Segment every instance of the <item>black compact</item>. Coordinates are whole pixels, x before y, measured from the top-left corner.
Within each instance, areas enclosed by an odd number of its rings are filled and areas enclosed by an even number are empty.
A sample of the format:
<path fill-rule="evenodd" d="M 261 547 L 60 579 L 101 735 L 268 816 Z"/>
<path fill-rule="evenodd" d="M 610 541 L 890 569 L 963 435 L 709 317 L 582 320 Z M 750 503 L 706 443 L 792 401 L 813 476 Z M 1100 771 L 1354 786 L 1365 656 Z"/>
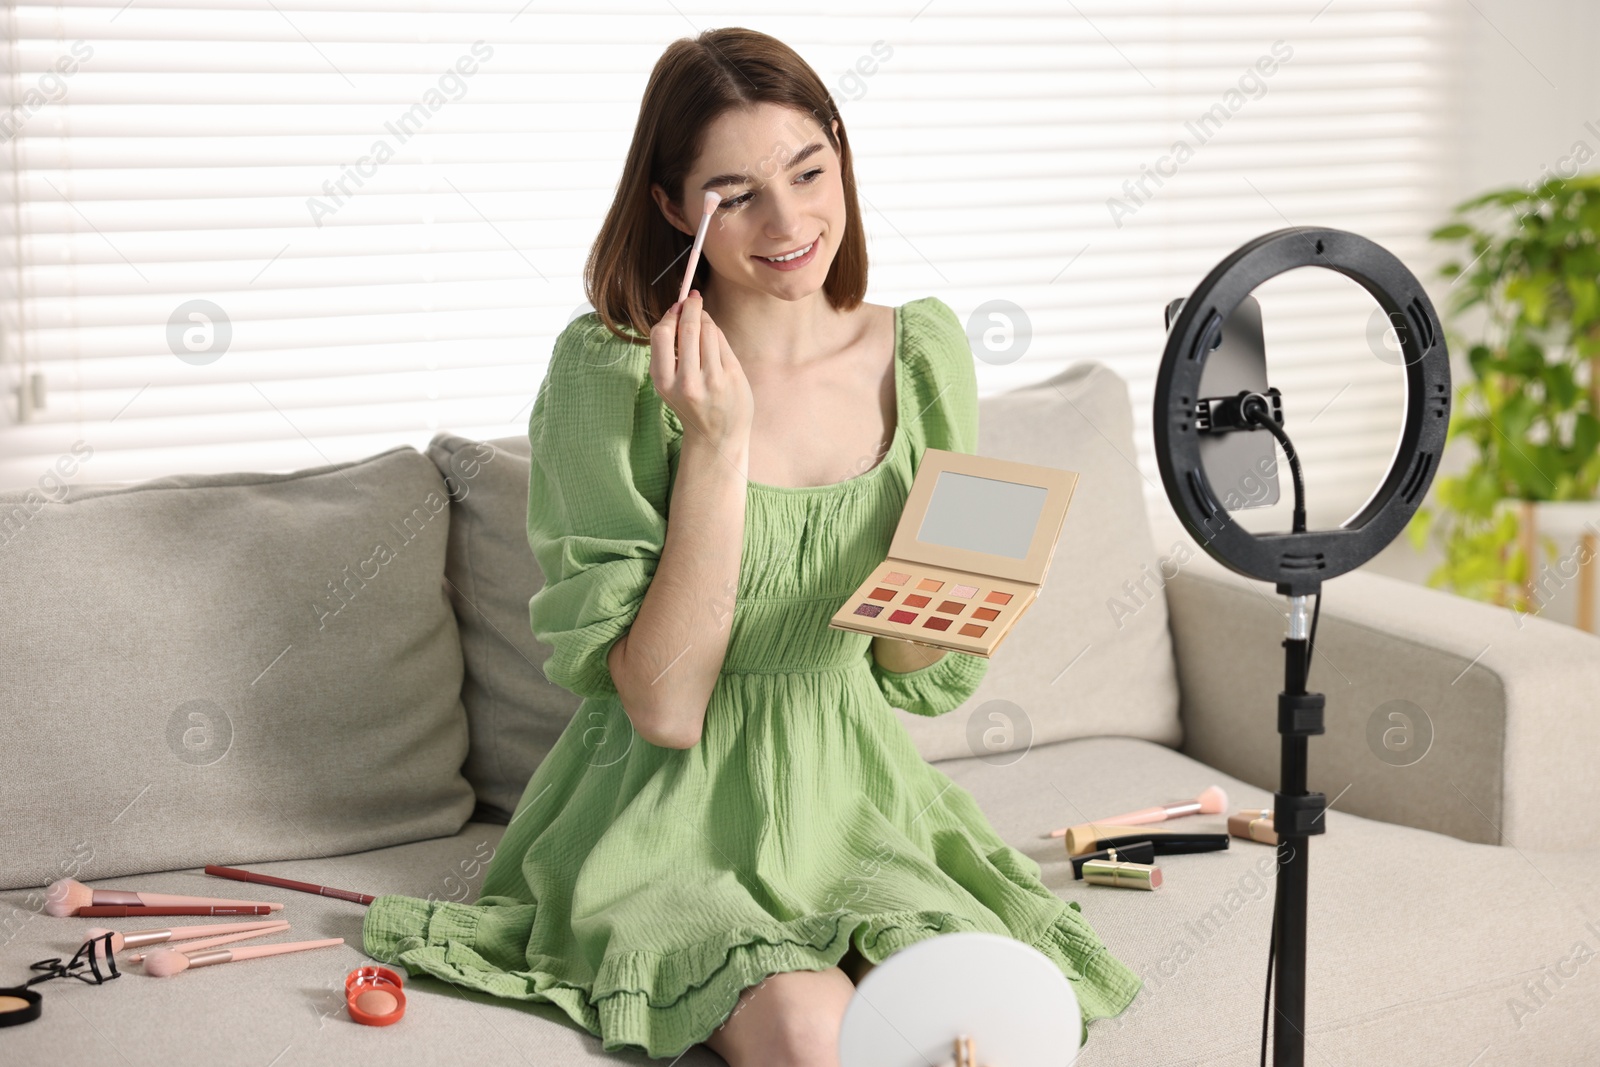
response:
<path fill-rule="evenodd" d="M 42 995 L 26 986 L 0 989 L 0 1028 L 18 1025 L 38 1019 L 42 1013 Z"/>

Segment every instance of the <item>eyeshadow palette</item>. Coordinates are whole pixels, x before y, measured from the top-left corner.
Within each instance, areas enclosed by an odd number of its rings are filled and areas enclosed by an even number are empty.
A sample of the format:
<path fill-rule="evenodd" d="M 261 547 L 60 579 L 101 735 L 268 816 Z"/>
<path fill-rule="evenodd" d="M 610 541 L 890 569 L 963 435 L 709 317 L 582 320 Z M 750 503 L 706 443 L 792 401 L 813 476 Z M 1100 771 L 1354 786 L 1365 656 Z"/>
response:
<path fill-rule="evenodd" d="M 1078 476 L 1075 472 L 930 448 L 924 453 L 886 559 L 831 618 L 829 626 L 876 636 L 890 636 L 943 649 L 989 657 L 1037 596 L 1044 581 Z"/>

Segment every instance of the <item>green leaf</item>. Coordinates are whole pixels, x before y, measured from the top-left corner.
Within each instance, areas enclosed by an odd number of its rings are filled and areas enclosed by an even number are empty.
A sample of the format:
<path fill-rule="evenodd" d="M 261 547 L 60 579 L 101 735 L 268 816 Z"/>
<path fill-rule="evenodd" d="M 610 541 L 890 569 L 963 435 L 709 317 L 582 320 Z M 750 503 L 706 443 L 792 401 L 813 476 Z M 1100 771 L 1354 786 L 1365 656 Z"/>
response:
<path fill-rule="evenodd" d="M 1525 552 L 1518 546 L 1511 551 L 1508 555 L 1505 571 L 1505 577 L 1511 581 L 1520 584 L 1526 581 L 1528 573 L 1529 561 Z"/>
<path fill-rule="evenodd" d="M 1571 409 L 1580 393 L 1571 364 L 1555 363 L 1546 366 L 1542 377 L 1547 389 L 1547 395 L 1551 404 L 1561 411 Z"/>
<path fill-rule="evenodd" d="M 1490 370 L 1489 364 L 1495 357 L 1491 349 L 1486 344 L 1478 343 L 1470 347 L 1467 354 L 1469 365 L 1474 375 L 1480 379 L 1486 376 Z"/>
<path fill-rule="evenodd" d="M 1546 321 L 1549 304 L 1549 291 L 1551 275 L 1540 270 L 1527 276 L 1514 278 L 1507 282 L 1505 289 L 1506 298 L 1521 304 L 1523 316 L 1533 325 L 1542 326 Z M 1538 257 L 1541 261 L 1548 258 L 1541 247 Z M 1530 256 L 1530 264 L 1535 257 Z"/>
<path fill-rule="evenodd" d="M 1508 508 L 1501 512 L 1498 519 L 1490 533 L 1490 539 L 1496 546 L 1510 542 L 1516 538 L 1520 527 L 1518 514 L 1515 510 Z"/>
<path fill-rule="evenodd" d="M 1600 449 L 1600 418 L 1588 412 L 1579 412 L 1574 421 L 1572 443 L 1573 451 L 1585 459 L 1598 458 L 1596 454 Z"/>
<path fill-rule="evenodd" d="M 1499 432 L 1513 444 L 1523 441 L 1527 437 L 1529 429 L 1538 413 L 1538 406 L 1533 398 L 1525 390 L 1509 396 L 1501 407 L 1496 420 Z"/>
<path fill-rule="evenodd" d="M 1529 378 L 1537 376 L 1541 373 L 1545 364 L 1545 357 L 1542 347 L 1525 332 L 1518 332 L 1509 338 L 1504 353 L 1506 373 L 1516 377 Z"/>
<path fill-rule="evenodd" d="M 1506 449 L 1502 454 L 1504 467 L 1514 482 L 1518 498 L 1528 500 L 1548 499 L 1553 486 L 1553 481 L 1545 470 L 1533 460 L 1526 445 Z"/>
<path fill-rule="evenodd" d="M 1471 471 L 1466 479 L 1464 506 L 1461 510 L 1468 515 L 1488 516 L 1493 512 L 1495 504 L 1502 498 L 1502 484 L 1494 471 L 1485 466 L 1478 466 Z"/>
<path fill-rule="evenodd" d="M 1591 273 L 1585 271 L 1581 273 L 1568 273 L 1564 279 L 1566 291 L 1570 294 L 1573 326 L 1580 332 L 1600 316 L 1600 286 Z"/>
<path fill-rule="evenodd" d="M 1579 478 L 1580 482 L 1586 489 L 1588 496 L 1592 498 L 1600 486 L 1600 453 L 1596 453 L 1584 461 L 1580 469 Z"/>
<path fill-rule="evenodd" d="M 1465 479 L 1459 476 L 1447 476 L 1439 479 L 1435 484 L 1435 491 L 1438 501 L 1447 511 L 1459 513 L 1464 510 L 1466 502 Z"/>
<path fill-rule="evenodd" d="M 1414 549 L 1419 552 L 1425 549 L 1433 518 L 1433 514 L 1430 508 L 1424 506 L 1417 509 L 1407 527 L 1407 534 L 1409 542 Z"/>

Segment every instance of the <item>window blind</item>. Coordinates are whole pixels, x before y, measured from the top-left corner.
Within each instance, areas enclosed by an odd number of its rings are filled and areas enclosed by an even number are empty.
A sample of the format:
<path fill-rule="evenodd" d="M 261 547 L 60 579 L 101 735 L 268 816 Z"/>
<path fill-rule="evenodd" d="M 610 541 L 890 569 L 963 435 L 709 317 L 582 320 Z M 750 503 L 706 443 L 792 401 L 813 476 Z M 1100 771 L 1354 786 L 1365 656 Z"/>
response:
<path fill-rule="evenodd" d="M 872 266 L 868 300 L 887 305 L 936 294 L 973 326 L 983 395 L 1044 379 L 1079 359 L 1103 360 L 1131 384 L 1139 469 L 1154 506 L 1164 507 L 1150 444 L 1150 396 L 1164 338 L 1162 308 L 1244 240 L 1287 225 L 1336 225 L 1384 243 L 1443 296 L 1424 235 L 1438 221 L 1452 152 L 1453 18 L 1441 0 L 1211 2 L 1204 12 L 1156 2 L 820 2 L 801 16 L 644 2 L 430 4 L 397 0 L 82 1 L 5 10 L 6 114 L 0 133 L 8 211 L 0 211 L 0 488 L 39 484 L 69 454 L 75 481 L 131 481 L 180 471 L 291 470 L 426 442 L 439 429 L 488 438 L 522 433 L 557 332 L 585 309 L 580 268 L 618 178 L 647 74 L 667 42 L 717 25 L 750 25 L 790 43 L 829 85 L 850 129 Z M 1399 372 L 1373 341 L 1370 297 L 1330 271 L 1297 271 L 1262 288 L 1271 369 L 1311 483 L 1313 521 L 1335 521 L 1355 510 L 1388 461 L 1399 425 Z M 1015 326 L 1009 351 L 983 345 Z"/>

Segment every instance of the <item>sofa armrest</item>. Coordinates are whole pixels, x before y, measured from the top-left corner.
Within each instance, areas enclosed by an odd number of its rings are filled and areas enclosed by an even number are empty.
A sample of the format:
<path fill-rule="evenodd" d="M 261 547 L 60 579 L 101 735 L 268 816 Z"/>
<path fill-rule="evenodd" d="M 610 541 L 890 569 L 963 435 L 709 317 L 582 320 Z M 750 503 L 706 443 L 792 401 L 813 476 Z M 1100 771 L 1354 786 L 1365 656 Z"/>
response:
<path fill-rule="evenodd" d="M 1595 762 L 1600 756 L 1600 638 L 1563 625 L 1384 576 L 1357 571 L 1326 582 L 1308 690 L 1326 694 L 1326 733 L 1309 739 L 1308 780 L 1338 810 L 1452 835 L 1468 841 L 1544 850 L 1600 848 L 1600 788 Z M 1243 579 L 1195 549 L 1166 589 L 1180 684 L 1185 754 L 1265 789 L 1279 787 L 1280 741 L 1276 721 L 1276 695 L 1282 688 L 1287 603 L 1269 584 Z M 1398 709 L 1417 722 L 1410 750 L 1404 748 L 1406 721 L 1388 715 Z M 1416 757 L 1429 726 L 1432 744 Z"/>

